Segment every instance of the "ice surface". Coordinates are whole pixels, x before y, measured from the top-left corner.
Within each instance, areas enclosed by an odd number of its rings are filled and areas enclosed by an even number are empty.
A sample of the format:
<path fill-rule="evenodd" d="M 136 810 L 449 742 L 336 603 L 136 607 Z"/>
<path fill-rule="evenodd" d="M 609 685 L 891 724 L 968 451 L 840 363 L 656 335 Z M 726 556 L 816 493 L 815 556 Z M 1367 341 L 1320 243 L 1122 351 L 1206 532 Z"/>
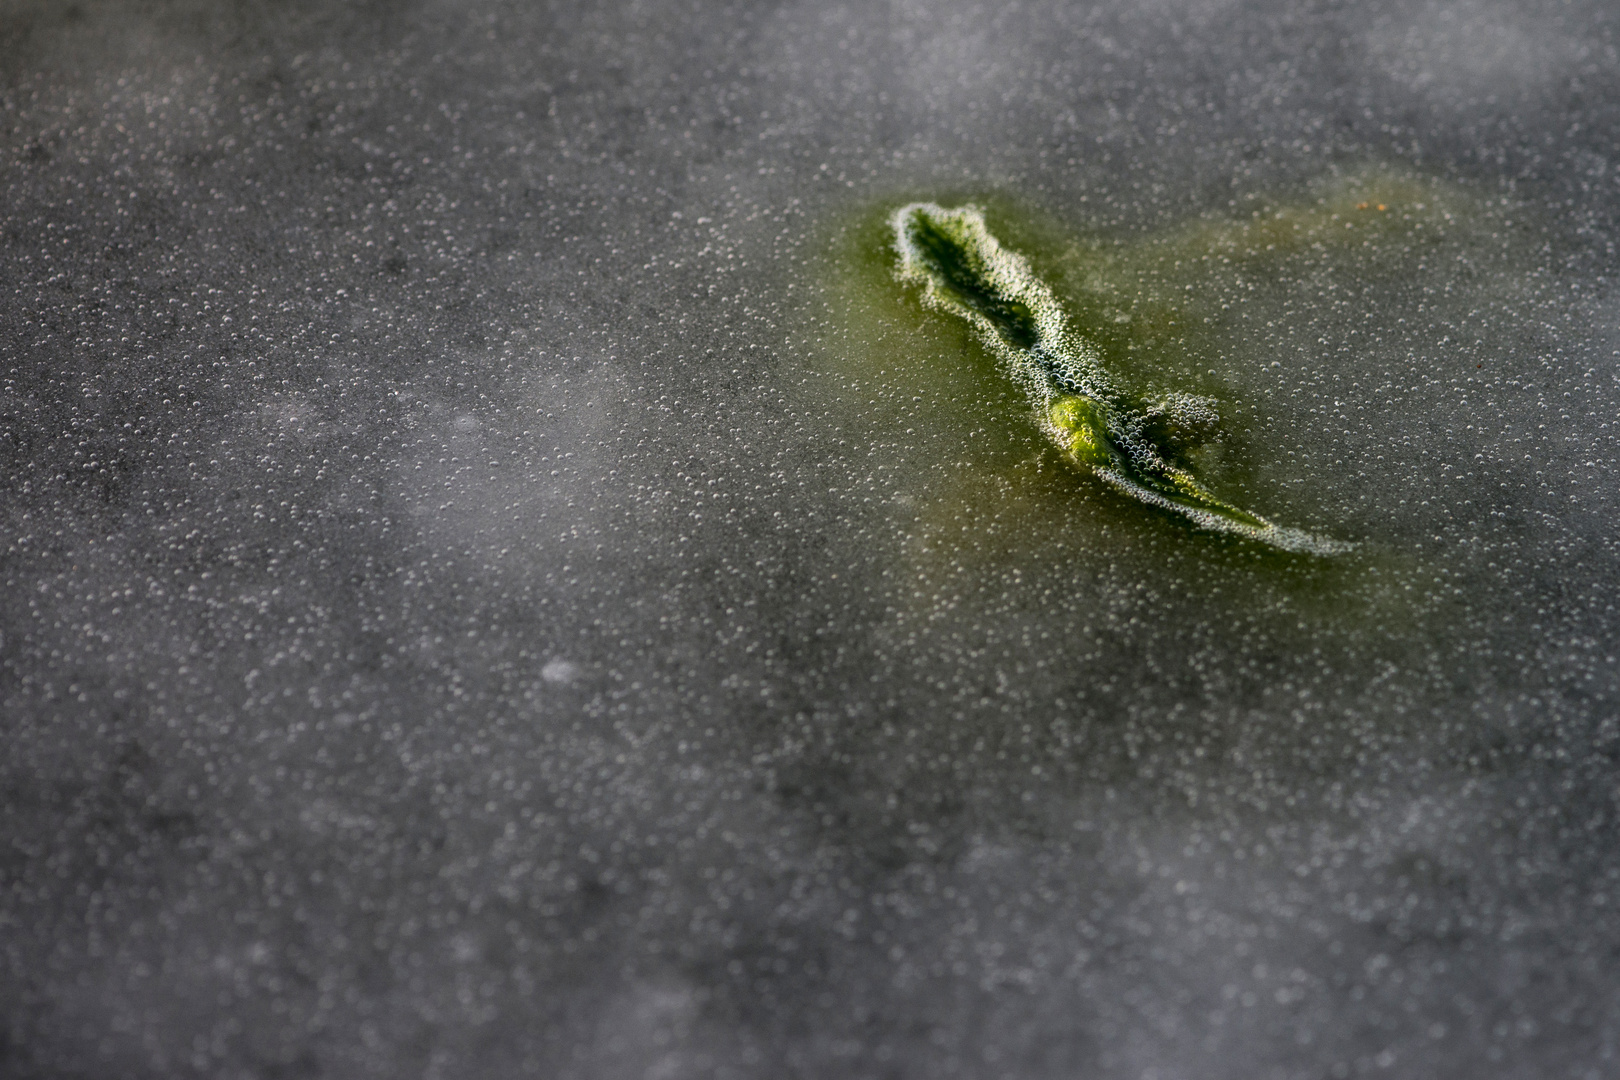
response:
<path fill-rule="evenodd" d="M 0 5 L 0 268 L 1 546 L 0 1075 L 26 1077 L 1074 1078 L 1607 1077 L 1620 1068 L 1620 747 L 1616 445 L 1620 303 L 1613 284 L 1620 79 L 1612 6 L 1598 3 L 623 4 L 12 1 Z M 928 314 L 894 281 L 886 215 L 916 200 L 979 204 L 1145 391 L 1214 397 L 1225 433 L 1199 465 L 1223 497 L 1361 545 L 1332 561 L 1269 554 L 1150 511 L 1060 462 L 972 332 Z"/>

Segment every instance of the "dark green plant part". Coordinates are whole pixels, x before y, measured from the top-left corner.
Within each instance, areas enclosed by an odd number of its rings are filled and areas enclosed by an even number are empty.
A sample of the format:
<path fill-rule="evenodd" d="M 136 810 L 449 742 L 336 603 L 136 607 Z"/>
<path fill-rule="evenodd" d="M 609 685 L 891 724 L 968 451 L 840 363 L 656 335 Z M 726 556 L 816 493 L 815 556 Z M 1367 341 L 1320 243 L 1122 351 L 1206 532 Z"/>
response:
<path fill-rule="evenodd" d="M 931 203 L 915 203 L 899 208 L 892 216 L 901 281 L 922 286 L 924 304 L 966 319 L 1027 394 L 1041 428 L 1070 461 L 1145 503 L 1178 513 L 1201 527 L 1246 537 L 1283 550 L 1324 555 L 1348 550 L 1352 545 L 1280 525 L 1221 500 L 1201 483 L 1186 464 L 1189 450 L 1217 434 L 1220 420 L 1211 399 L 1173 392 L 1148 401 L 1128 393 L 1107 376 L 1097 347 L 1073 331 L 1059 302 L 1022 256 L 1001 247 L 975 206 L 947 209 Z"/>

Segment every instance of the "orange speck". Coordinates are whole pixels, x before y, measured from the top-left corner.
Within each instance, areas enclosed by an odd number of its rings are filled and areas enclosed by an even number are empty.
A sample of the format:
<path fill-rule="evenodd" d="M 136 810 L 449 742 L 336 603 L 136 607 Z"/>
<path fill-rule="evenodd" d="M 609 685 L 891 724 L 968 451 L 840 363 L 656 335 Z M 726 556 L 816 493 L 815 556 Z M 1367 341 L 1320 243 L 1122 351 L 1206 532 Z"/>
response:
<path fill-rule="evenodd" d="M 1377 210 L 1381 211 L 1385 211 L 1387 208 L 1385 204 L 1378 204 Z"/>

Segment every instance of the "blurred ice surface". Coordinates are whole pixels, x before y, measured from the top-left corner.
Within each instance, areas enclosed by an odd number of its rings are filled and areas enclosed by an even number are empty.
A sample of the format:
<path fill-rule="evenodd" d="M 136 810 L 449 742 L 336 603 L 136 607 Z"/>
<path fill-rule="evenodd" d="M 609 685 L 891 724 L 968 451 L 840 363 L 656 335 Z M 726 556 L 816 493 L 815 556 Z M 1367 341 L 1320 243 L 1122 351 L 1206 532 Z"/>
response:
<path fill-rule="evenodd" d="M 1480 1077 L 1604 1077 L 1620 1070 L 1620 713 L 1616 706 L 1616 229 L 1620 88 L 1613 7 L 1602 3 L 626 4 L 10 1 L 0 4 L 2 562 L 0 1072 L 15 1077 Z M 1382 293 L 1341 271 L 1211 286 L 1232 347 L 1210 363 L 1254 419 L 1254 488 L 1388 554 L 1345 570 L 1278 569 L 1117 506 L 1073 477 L 1027 488 L 952 465 L 966 433 L 923 423 L 933 405 L 901 371 L 916 336 L 866 337 L 833 298 L 838 230 L 904 198 L 1005 197 L 1082 235 L 1130 242 L 1376 166 L 1465 190 L 1479 211 L 1444 257 Z M 848 361 L 892 346 L 896 370 L 864 378 Z M 1016 438 L 988 413 L 978 441 Z"/>

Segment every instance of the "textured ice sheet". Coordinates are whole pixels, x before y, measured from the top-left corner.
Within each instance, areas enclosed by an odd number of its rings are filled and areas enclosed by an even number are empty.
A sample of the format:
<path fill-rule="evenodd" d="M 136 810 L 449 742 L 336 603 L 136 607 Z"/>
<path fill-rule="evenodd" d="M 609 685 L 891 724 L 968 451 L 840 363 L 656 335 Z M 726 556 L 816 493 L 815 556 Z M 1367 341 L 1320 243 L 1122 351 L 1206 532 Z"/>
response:
<path fill-rule="evenodd" d="M 5 3 L 0 9 L 2 204 L 0 762 L 0 1074 L 22 1077 L 1345 1077 L 1612 1076 L 1620 1033 L 1617 665 L 1615 176 L 1620 68 L 1605 4 L 496 4 L 458 3 Z M 1106 262 L 1116 315 L 1167 309 L 1201 321 L 1173 361 L 1242 422 L 1220 481 L 1264 511 L 1363 543 L 1329 568 L 1273 562 L 1153 515 L 1055 462 L 971 339 L 908 308 L 870 243 L 890 209 L 918 198 L 997 205 L 1072 299 Z M 1374 170 L 1464 208 L 1443 237 L 1179 266 L 1155 244 L 1320 198 Z"/>

